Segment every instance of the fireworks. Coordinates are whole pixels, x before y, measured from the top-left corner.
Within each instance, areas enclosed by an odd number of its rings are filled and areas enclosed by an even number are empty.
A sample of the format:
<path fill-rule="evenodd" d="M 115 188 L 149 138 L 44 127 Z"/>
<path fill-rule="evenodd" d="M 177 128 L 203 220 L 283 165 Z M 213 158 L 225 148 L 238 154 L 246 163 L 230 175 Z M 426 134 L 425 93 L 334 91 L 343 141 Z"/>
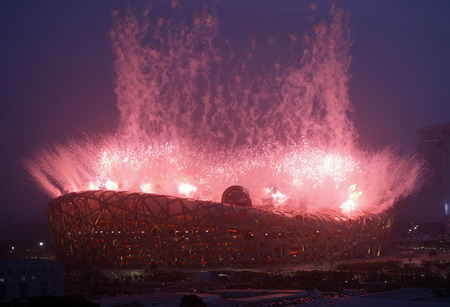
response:
<path fill-rule="evenodd" d="M 325 209 L 339 210 L 350 215 L 363 210 L 377 213 L 391 206 L 396 199 L 414 190 L 420 167 L 412 158 L 401 158 L 388 150 L 372 153 L 359 149 L 356 143 L 356 132 L 348 116 L 351 109 L 348 97 L 348 71 L 350 63 L 347 13 L 333 7 L 330 14 L 330 20 L 317 25 L 307 39 L 301 56 L 287 65 L 272 62 L 272 70 L 264 70 L 264 77 L 248 70 L 248 63 L 235 64 L 214 44 L 218 34 L 218 20 L 206 10 L 196 16 L 191 25 L 161 19 L 153 26 L 146 12 L 141 18 L 129 12 L 124 17 L 117 17 L 112 37 L 116 59 L 118 109 L 120 114 L 120 124 L 115 135 L 77 141 L 43 150 L 27 162 L 28 170 L 44 189 L 54 197 L 70 191 L 95 190 L 120 190 L 137 191 L 219 201 L 222 191 L 231 184 L 247 187 L 256 206 L 269 203 L 278 208 L 318 211 Z"/>
<path fill-rule="evenodd" d="M 178 186 L 178 192 L 184 196 L 188 197 L 192 196 L 193 193 L 197 192 L 197 187 L 189 183 L 180 183 Z"/>
<path fill-rule="evenodd" d="M 343 213 L 347 214 L 351 214 L 357 207 L 357 201 L 359 197 L 363 194 L 362 191 L 356 191 L 356 184 L 354 184 L 349 187 L 349 195 L 348 199 L 339 207 L 341 208 Z"/>
<path fill-rule="evenodd" d="M 283 205 L 288 199 L 287 195 L 284 194 L 279 191 L 275 191 L 277 192 L 271 194 L 271 196 L 274 202 L 278 205 Z"/>
<path fill-rule="evenodd" d="M 141 191 L 145 193 L 152 193 L 154 192 L 153 185 L 150 183 L 144 183 L 140 185 Z"/>

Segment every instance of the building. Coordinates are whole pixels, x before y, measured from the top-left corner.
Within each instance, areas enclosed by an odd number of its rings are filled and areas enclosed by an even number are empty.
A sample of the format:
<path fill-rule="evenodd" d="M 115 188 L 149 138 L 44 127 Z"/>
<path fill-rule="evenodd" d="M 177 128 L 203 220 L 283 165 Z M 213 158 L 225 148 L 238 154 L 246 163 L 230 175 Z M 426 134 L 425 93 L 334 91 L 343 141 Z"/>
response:
<path fill-rule="evenodd" d="M 419 223 L 446 223 L 450 214 L 450 122 L 448 123 L 425 127 L 419 130 L 418 133 L 420 140 L 417 146 L 417 154 L 426 161 L 426 167 L 429 171 L 426 184 L 423 186 L 418 194 L 416 206 L 414 210 L 414 219 Z M 450 230 L 447 224 L 447 235 Z"/>
<path fill-rule="evenodd" d="M 155 194 L 109 191 L 85 191 L 65 194 L 53 200 L 47 207 L 47 217 L 60 260 L 70 267 L 88 267 L 102 269 L 146 269 L 170 267 L 186 268 L 199 267 L 248 267 L 264 265 L 285 265 L 312 262 L 374 257 L 381 255 L 392 226 L 391 213 L 367 214 L 351 219 L 339 213 L 315 215 L 253 208 L 246 197 L 239 197 L 234 190 L 232 196 L 242 202 L 238 204 L 217 203 Z"/>
<path fill-rule="evenodd" d="M 44 296 L 51 295 L 62 296 L 64 293 L 63 281 L 64 275 L 62 264 L 58 262 L 41 259 L 4 259 L 0 261 L 0 304 L 13 299 L 30 297 L 35 296 Z"/>

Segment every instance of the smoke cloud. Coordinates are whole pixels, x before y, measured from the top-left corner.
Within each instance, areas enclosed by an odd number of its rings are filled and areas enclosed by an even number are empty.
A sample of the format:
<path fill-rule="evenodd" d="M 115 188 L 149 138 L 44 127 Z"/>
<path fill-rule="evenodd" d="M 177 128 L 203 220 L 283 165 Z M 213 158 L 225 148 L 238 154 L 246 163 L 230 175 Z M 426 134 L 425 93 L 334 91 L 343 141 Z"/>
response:
<path fill-rule="evenodd" d="M 45 191 L 54 197 L 69 191 L 93 189 L 113 189 L 166 194 L 219 201 L 221 194 L 228 186 L 237 184 L 248 188 L 256 206 L 272 205 L 284 210 L 305 210 L 311 212 L 327 210 L 341 211 L 347 214 L 376 213 L 387 209 L 398 199 L 413 192 L 417 187 L 422 167 L 414 157 L 402 157 L 390 148 L 371 153 L 358 147 L 358 136 L 352 121 L 352 107 L 348 94 L 351 44 L 348 13 L 333 6 L 328 19 L 317 24 L 301 40 L 289 33 L 291 44 L 302 44 L 302 52 L 285 62 L 259 63 L 256 54 L 260 47 L 254 41 L 249 52 L 236 52 L 220 35 L 216 11 L 206 8 L 187 21 L 150 17 L 150 10 L 136 12 L 130 9 L 125 14 L 113 13 L 115 24 L 111 34 L 115 56 L 117 105 L 120 115 L 120 122 L 115 134 L 79 140 L 43 149 L 25 162 L 29 172 Z M 276 38 L 271 37 L 268 44 L 276 44 Z M 179 5 L 173 5 L 175 11 L 180 10 Z"/>

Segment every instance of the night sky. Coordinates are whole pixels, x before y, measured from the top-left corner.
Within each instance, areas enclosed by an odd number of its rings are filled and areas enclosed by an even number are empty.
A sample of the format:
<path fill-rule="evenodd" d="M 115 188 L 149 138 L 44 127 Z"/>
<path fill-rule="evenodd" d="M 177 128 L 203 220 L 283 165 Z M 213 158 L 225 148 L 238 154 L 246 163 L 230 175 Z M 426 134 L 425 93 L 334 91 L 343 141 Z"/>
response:
<path fill-rule="evenodd" d="M 36 1 L 4 0 L 0 3 L 0 144 L 0 222 L 39 220 L 44 219 L 44 209 L 50 198 L 36 188 L 24 169 L 21 160 L 40 147 L 88 134 L 114 131 L 119 116 L 115 106 L 113 56 L 109 32 L 113 23 L 111 15 L 113 10 L 124 11 L 132 1 L 99 0 L 95 1 Z M 355 111 L 354 115 L 362 146 L 370 148 L 379 148 L 392 145 L 407 153 L 413 153 L 418 139 L 415 132 L 421 127 L 450 121 L 450 0 L 346 0 L 339 4 L 352 15 L 350 20 L 353 38 L 350 95 Z M 247 37 L 253 35 L 264 37 L 271 34 L 292 33 L 304 34 L 309 5 L 309 1 L 291 0 L 218 0 L 217 7 L 220 22 L 219 33 L 233 40 L 233 36 Z M 168 9 L 167 1 L 154 1 L 154 14 L 166 14 Z M 201 1 L 186 1 L 181 4 L 188 11 L 201 7 Z M 320 10 L 329 7 L 329 1 L 316 1 Z"/>

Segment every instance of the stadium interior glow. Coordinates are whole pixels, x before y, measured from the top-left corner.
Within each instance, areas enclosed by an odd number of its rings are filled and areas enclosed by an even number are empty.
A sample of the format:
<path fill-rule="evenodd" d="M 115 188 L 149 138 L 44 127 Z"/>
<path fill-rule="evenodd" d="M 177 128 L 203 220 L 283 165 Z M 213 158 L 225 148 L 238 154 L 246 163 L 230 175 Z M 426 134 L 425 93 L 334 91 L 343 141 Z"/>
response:
<path fill-rule="evenodd" d="M 327 214 L 288 213 L 273 209 L 254 208 L 250 206 L 210 202 L 155 194 L 109 191 L 85 191 L 65 194 L 53 200 L 47 208 L 48 221 L 58 250 L 58 257 L 71 267 L 120 268 L 185 267 L 232 267 L 293 264 L 380 256 L 390 231 L 393 219 L 387 211 L 377 215 L 367 214 L 352 218 L 337 213 Z M 242 187 L 230 187 L 224 194 L 232 188 L 235 192 Z"/>

